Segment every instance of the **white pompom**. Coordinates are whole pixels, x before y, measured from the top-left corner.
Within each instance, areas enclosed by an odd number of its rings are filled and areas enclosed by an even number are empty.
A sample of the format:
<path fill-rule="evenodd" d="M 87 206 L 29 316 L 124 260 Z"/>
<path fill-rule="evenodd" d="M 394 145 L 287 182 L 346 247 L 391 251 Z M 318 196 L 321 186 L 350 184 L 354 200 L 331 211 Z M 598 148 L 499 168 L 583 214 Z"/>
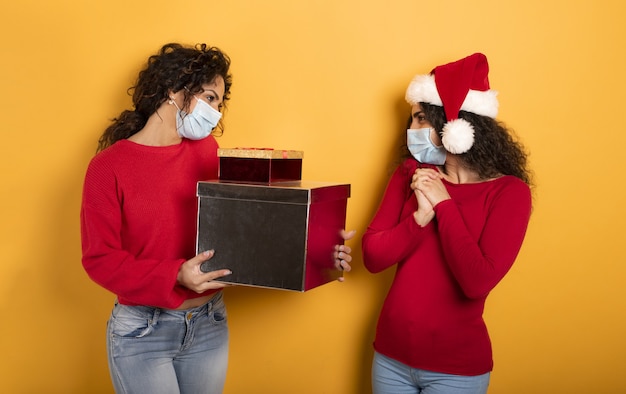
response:
<path fill-rule="evenodd" d="M 461 154 L 467 152 L 472 146 L 474 142 L 474 130 L 472 125 L 464 119 L 455 119 L 445 124 L 443 129 L 442 142 L 447 151 L 453 154 Z"/>

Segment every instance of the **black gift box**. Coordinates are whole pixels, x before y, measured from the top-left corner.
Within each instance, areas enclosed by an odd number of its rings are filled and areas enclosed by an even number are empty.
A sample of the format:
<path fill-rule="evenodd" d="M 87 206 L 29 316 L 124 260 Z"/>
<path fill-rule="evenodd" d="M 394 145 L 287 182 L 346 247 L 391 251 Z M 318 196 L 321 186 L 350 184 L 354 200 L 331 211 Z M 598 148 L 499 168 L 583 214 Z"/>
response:
<path fill-rule="evenodd" d="M 227 268 L 233 273 L 218 280 L 227 283 L 299 291 L 305 291 L 339 278 L 343 273 L 335 267 L 333 255 L 335 246 L 344 242 L 340 234 L 346 223 L 347 199 L 350 195 L 350 185 L 300 181 L 275 183 L 266 185 L 215 181 L 198 182 L 197 192 L 199 205 L 198 220 L 197 252 L 215 249 L 215 255 L 200 267 L 205 272 Z"/>

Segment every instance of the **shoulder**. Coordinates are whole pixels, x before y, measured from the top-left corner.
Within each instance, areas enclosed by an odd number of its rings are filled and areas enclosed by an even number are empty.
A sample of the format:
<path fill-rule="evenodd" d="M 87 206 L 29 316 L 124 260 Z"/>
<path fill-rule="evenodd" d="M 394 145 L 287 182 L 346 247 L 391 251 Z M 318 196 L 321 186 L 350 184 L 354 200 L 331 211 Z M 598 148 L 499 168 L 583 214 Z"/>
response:
<path fill-rule="evenodd" d="M 496 185 L 501 188 L 507 188 L 514 189 L 520 191 L 526 191 L 530 192 L 530 187 L 524 182 L 520 179 L 514 176 L 510 175 L 506 175 L 495 179 L 492 182 Z"/>
<path fill-rule="evenodd" d="M 487 182 L 496 194 L 514 204 L 531 205 L 532 197 L 530 187 L 520 179 L 514 176 L 506 175 Z"/>
<path fill-rule="evenodd" d="M 89 164 L 88 172 L 92 172 L 96 171 L 103 172 L 107 172 L 111 173 L 117 170 L 115 169 L 126 170 L 133 167 L 133 162 L 140 160 L 145 156 L 145 152 L 141 149 L 146 147 L 124 139 L 116 142 L 114 144 L 99 152 L 92 158 Z"/>
<path fill-rule="evenodd" d="M 125 140 L 121 140 L 101 151 L 96 154 L 91 160 L 89 164 L 88 171 L 91 171 L 99 169 L 106 168 L 111 166 L 123 156 L 125 155 L 126 148 L 125 147 Z"/>
<path fill-rule="evenodd" d="M 407 157 L 397 168 L 395 173 L 404 177 L 412 177 L 415 172 L 418 168 L 429 168 L 434 169 L 438 171 L 437 166 L 429 164 L 425 164 L 420 162 L 416 160 L 412 157 Z"/>
<path fill-rule="evenodd" d="M 203 139 L 199 140 L 193 140 L 185 139 L 183 142 L 191 153 L 196 154 L 200 156 L 207 157 L 216 157 L 219 146 L 215 138 L 211 135 Z"/>
<path fill-rule="evenodd" d="M 218 148 L 218 144 L 217 141 L 214 136 L 210 135 L 208 137 L 198 140 L 184 139 L 184 143 L 188 145 L 190 147 L 200 149 L 205 149 L 210 147 L 214 147 L 216 149 Z"/>
<path fill-rule="evenodd" d="M 136 144 L 129 141 L 125 139 L 123 139 L 116 142 L 112 145 L 99 152 L 92 158 L 91 163 L 105 163 L 110 161 L 114 161 L 120 158 L 127 156 L 131 153 L 132 149 Z"/>

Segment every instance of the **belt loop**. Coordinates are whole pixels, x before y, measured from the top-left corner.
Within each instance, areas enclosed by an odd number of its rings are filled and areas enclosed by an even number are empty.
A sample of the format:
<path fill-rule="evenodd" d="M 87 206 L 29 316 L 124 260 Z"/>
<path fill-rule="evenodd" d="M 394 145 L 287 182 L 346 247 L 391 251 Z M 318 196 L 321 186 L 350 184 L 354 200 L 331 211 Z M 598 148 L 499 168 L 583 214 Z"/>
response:
<path fill-rule="evenodd" d="M 220 293 L 218 292 L 211 298 L 207 304 L 207 315 L 211 313 L 216 302 L 218 297 L 219 297 Z"/>
<path fill-rule="evenodd" d="M 154 308 L 153 315 L 151 322 L 152 325 L 155 325 L 158 321 L 159 315 L 160 317 L 161 309 L 159 308 Z"/>
<path fill-rule="evenodd" d="M 209 315 L 211 313 L 213 304 L 213 298 L 206 304 L 207 310 L 207 315 Z"/>

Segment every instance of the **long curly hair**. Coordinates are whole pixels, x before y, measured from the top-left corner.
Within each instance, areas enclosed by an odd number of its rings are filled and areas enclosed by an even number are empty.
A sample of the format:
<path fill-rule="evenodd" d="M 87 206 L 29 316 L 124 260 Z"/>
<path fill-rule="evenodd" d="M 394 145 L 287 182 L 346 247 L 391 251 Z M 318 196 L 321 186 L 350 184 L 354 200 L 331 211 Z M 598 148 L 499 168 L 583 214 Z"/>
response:
<path fill-rule="evenodd" d="M 168 99 L 170 91 L 177 92 L 184 88 L 184 109 L 188 106 L 193 96 L 203 91 L 202 86 L 211 82 L 219 75 L 224 79 L 225 89 L 222 105 L 224 107 L 230 96 L 230 90 L 232 83 L 232 77 L 229 72 L 230 64 L 230 58 L 218 48 L 208 46 L 204 43 L 193 46 L 186 46 L 176 43 L 168 43 L 161 47 L 158 53 L 149 57 L 146 65 L 139 73 L 135 84 L 127 90 L 131 96 L 134 109 L 123 111 L 104 132 L 98 142 L 98 151 L 105 149 L 121 139 L 126 139 L 138 132 L 144 127 L 149 117 Z M 222 133 L 224 129 L 220 119 L 217 129 Z"/>
<path fill-rule="evenodd" d="M 511 175 L 520 179 L 528 185 L 533 186 L 533 173 L 528 167 L 528 154 L 524 147 L 511 129 L 507 128 L 504 123 L 492 118 L 461 110 L 458 117 L 469 122 L 474 127 L 474 145 L 465 153 L 458 155 L 466 167 L 477 172 L 481 178 L 486 179 L 502 175 Z M 440 135 L 447 120 L 443 107 L 426 103 L 420 103 L 425 117 Z M 406 153 L 410 155 L 407 148 Z"/>

